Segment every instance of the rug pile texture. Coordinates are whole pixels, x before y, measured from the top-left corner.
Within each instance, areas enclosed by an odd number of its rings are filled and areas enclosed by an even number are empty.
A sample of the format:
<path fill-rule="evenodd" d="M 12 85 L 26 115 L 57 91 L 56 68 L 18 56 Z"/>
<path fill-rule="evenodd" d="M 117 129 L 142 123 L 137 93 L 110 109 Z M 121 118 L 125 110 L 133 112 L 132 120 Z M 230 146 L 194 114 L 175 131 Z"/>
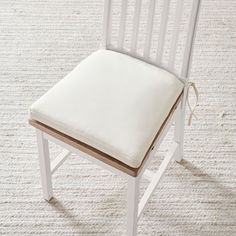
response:
<path fill-rule="evenodd" d="M 51 203 L 45 202 L 42 197 L 35 134 L 34 130 L 27 123 L 29 105 L 43 94 L 70 71 L 83 59 L 98 48 L 101 36 L 103 1 L 99 0 L 88 1 L 70 0 L 28 0 L 18 1 L 0 0 L 0 235 L 125 235 L 124 227 L 126 214 L 126 181 L 74 155 L 70 156 L 61 168 L 53 176 L 54 198 Z M 171 163 L 159 186 L 156 190 L 139 222 L 138 235 L 175 236 L 190 236 L 194 235 L 213 236 L 236 236 L 236 0 L 203 0 L 196 42 L 191 78 L 197 85 L 200 96 L 199 104 L 196 114 L 199 120 L 194 120 L 192 126 L 186 127 L 185 144 L 185 157 L 181 164 Z M 167 143 L 163 145 L 152 162 L 152 168 L 157 169 L 168 147 L 168 136 Z M 51 145 L 53 159 L 60 150 L 57 146 Z M 146 188 L 147 182 L 143 181 L 141 192 Z"/>

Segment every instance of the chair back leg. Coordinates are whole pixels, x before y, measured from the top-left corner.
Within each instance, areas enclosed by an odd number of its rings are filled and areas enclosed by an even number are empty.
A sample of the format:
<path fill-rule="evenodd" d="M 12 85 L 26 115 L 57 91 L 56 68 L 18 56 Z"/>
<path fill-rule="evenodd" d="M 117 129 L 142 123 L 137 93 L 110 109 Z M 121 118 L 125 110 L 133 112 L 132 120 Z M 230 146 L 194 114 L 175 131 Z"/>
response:
<path fill-rule="evenodd" d="M 185 117 L 185 99 L 182 98 L 181 104 L 179 104 L 178 108 L 177 108 L 175 121 L 174 130 L 174 141 L 179 144 L 178 149 L 174 158 L 177 162 L 180 162 L 183 158 L 184 153 L 183 153 L 184 135 Z"/>
<path fill-rule="evenodd" d="M 139 177 L 130 177 L 132 176 L 128 177 L 127 196 L 127 236 L 136 236 L 137 234 L 138 213 L 139 195 Z"/>
<path fill-rule="evenodd" d="M 53 194 L 52 188 L 51 173 L 50 163 L 49 152 L 48 140 L 44 138 L 43 133 L 43 132 L 37 129 L 36 129 L 39 157 L 40 171 L 43 194 L 44 199 L 48 201 L 52 198 Z"/>

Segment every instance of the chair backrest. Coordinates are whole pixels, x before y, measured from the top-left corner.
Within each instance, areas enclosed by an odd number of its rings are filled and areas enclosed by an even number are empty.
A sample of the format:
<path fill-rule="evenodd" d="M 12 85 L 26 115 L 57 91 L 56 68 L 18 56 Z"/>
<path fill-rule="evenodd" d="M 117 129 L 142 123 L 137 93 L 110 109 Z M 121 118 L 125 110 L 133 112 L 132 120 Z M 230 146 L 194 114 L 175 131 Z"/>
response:
<path fill-rule="evenodd" d="M 127 54 L 134 57 L 165 69 L 179 77 L 188 78 L 192 54 L 192 49 L 195 36 L 195 32 L 200 4 L 200 0 L 126 0 L 105 0 L 103 41 L 105 48 Z M 182 49 L 182 59 L 179 60 L 180 57 L 177 52 L 178 46 Z M 142 41 L 141 45 L 138 45 L 139 41 Z M 155 32 L 157 32 L 157 36 L 155 39 Z M 141 33 L 140 26 L 142 29 L 142 35 Z M 187 8 L 187 12 L 183 11 Z M 116 33 L 116 37 L 112 35 Z"/>

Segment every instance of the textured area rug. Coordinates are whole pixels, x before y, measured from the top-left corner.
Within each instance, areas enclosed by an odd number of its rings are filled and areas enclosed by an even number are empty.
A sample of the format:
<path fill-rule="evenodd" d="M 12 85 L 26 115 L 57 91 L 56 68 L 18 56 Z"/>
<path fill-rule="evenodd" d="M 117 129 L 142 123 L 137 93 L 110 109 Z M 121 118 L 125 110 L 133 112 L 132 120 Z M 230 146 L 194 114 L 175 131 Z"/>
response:
<path fill-rule="evenodd" d="M 34 129 L 29 126 L 27 120 L 27 107 L 70 71 L 85 57 L 98 48 L 101 34 L 103 1 L 99 0 L 88 1 L 70 0 L 30 0 L 18 1 L 0 0 L 0 234 L 7 235 L 125 235 L 124 222 L 125 224 L 126 184 L 124 179 L 109 173 L 75 155 L 70 156 L 63 166 L 53 176 L 54 198 L 50 204 L 42 199 L 35 134 Z M 171 163 L 159 186 L 156 190 L 139 222 L 138 235 L 163 235 L 188 236 L 192 235 L 221 236 L 236 236 L 236 37 L 236 0 L 203 0 L 197 36 L 191 79 L 196 82 L 200 95 L 200 103 L 196 112 L 197 118 L 191 127 L 186 127 L 185 146 L 185 158 L 181 164 Z M 152 162 L 152 167 L 156 170 L 169 145 L 163 145 Z M 52 144 L 52 158 L 60 151 Z M 142 182 L 142 193 L 148 183 Z"/>

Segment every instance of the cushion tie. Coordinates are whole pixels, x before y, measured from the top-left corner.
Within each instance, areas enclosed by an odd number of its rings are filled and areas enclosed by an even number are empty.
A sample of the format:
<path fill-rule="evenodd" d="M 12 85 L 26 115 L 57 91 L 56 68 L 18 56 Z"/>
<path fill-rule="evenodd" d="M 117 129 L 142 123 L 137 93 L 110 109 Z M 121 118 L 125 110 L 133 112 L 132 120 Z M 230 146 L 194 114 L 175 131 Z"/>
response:
<path fill-rule="evenodd" d="M 196 108 L 198 105 L 199 96 L 197 88 L 195 84 L 196 83 L 189 81 L 191 82 L 187 82 L 186 81 L 185 86 L 187 86 L 187 101 L 188 107 L 190 111 L 190 114 L 188 120 L 188 125 L 191 125 L 192 119 L 194 116 L 197 120 L 197 116 L 194 113 Z M 194 91 L 196 99 L 196 101 L 193 107 L 191 107 L 189 100 L 189 91 L 190 87 L 192 87 Z"/>

